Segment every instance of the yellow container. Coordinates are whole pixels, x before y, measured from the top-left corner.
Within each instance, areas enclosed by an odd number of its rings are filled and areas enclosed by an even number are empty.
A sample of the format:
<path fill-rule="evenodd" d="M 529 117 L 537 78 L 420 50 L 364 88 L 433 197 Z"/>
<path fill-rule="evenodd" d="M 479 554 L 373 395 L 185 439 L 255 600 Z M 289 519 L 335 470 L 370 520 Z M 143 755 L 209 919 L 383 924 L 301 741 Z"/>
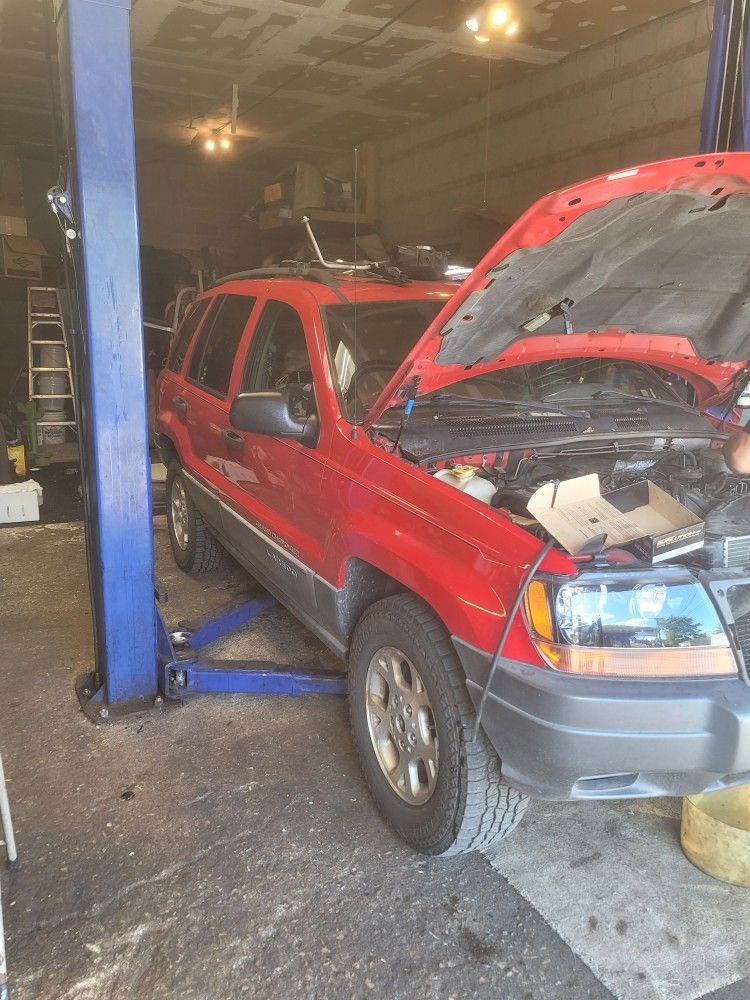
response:
<path fill-rule="evenodd" d="M 750 785 L 743 785 L 717 792 L 701 794 L 683 799 L 681 835 L 682 848 L 689 860 L 699 868 L 716 879 L 743 887 L 750 887 Z"/>
<path fill-rule="evenodd" d="M 21 444 L 17 445 L 8 446 L 8 455 L 11 463 L 15 462 L 15 471 L 17 476 L 22 477 L 26 476 L 25 447 Z"/>

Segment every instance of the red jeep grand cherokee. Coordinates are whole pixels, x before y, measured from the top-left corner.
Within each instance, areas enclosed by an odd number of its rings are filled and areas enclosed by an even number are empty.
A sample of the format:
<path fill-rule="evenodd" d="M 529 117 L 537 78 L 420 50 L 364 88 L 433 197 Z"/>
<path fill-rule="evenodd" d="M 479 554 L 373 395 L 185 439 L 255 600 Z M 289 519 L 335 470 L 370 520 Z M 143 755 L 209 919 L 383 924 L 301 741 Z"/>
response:
<path fill-rule="evenodd" d="M 720 419 L 750 380 L 750 155 L 665 162 L 602 177 L 541 199 L 505 234 L 462 287 L 310 271 L 307 276 L 231 276 L 199 298 L 181 325 L 159 384 L 158 425 L 168 476 L 168 524 L 175 560 L 187 572 L 207 570 L 226 549 L 348 664 L 352 729 L 367 782 L 384 815 L 412 846 L 432 855 L 482 849 L 512 831 L 530 797 L 569 799 L 679 795 L 750 781 L 750 481 L 732 475 L 722 460 Z M 648 478 L 706 521 L 706 546 L 655 566 L 615 548 L 573 557 L 551 541 L 526 507 L 540 485 L 593 473 L 606 491 Z"/>

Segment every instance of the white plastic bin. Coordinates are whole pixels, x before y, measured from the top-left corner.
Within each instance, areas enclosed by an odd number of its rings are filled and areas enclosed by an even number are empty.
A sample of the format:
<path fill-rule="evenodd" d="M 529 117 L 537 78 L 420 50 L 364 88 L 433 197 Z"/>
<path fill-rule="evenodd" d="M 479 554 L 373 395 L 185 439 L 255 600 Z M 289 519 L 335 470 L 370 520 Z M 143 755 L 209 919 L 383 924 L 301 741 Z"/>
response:
<path fill-rule="evenodd" d="M 34 479 L 16 484 L 0 485 L 0 523 L 30 522 L 39 520 L 39 508 L 43 501 L 43 489 Z"/>

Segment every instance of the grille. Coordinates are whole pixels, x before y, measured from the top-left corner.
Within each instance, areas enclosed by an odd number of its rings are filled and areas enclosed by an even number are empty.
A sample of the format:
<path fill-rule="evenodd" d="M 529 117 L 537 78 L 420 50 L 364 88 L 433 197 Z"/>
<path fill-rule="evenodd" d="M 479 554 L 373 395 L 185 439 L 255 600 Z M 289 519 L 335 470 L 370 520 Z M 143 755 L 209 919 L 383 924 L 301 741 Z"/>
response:
<path fill-rule="evenodd" d="M 742 568 L 750 566 L 750 535 L 724 539 L 724 566 L 727 568 Z"/>
<path fill-rule="evenodd" d="M 750 669 L 750 614 L 746 614 L 736 620 L 735 625 L 737 640 L 739 646 L 747 669 Z"/>
<path fill-rule="evenodd" d="M 623 430 L 639 429 L 640 428 L 649 426 L 649 418 L 644 416 L 628 416 L 624 417 L 615 417 L 615 425 L 618 429 Z"/>
<path fill-rule="evenodd" d="M 543 419 L 490 418 L 486 419 L 479 417 L 455 417 L 448 420 L 448 427 L 453 437 L 463 437 L 478 434 L 522 434 L 526 436 L 532 436 L 536 434 L 577 434 L 577 424 L 571 420 Z"/>

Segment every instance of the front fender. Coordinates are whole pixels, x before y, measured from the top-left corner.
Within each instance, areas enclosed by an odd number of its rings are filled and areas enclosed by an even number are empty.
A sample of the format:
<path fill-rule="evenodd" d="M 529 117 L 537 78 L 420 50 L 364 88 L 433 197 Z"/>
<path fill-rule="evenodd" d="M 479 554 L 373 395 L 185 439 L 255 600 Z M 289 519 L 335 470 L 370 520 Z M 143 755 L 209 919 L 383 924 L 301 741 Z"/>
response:
<path fill-rule="evenodd" d="M 450 633 L 479 648 L 491 650 L 496 642 L 507 613 L 508 595 L 516 592 L 522 570 L 487 559 L 476 546 L 407 507 L 386 513 L 377 510 L 379 502 L 367 488 L 341 480 L 337 491 L 347 494 L 337 497 L 336 510 L 345 512 L 343 517 L 333 519 L 326 549 L 331 562 L 327 574 L 340 587 L 345 586 L 347 561 L 356 558 L 374 567 L 423 599 L 438 615 Z"/>

